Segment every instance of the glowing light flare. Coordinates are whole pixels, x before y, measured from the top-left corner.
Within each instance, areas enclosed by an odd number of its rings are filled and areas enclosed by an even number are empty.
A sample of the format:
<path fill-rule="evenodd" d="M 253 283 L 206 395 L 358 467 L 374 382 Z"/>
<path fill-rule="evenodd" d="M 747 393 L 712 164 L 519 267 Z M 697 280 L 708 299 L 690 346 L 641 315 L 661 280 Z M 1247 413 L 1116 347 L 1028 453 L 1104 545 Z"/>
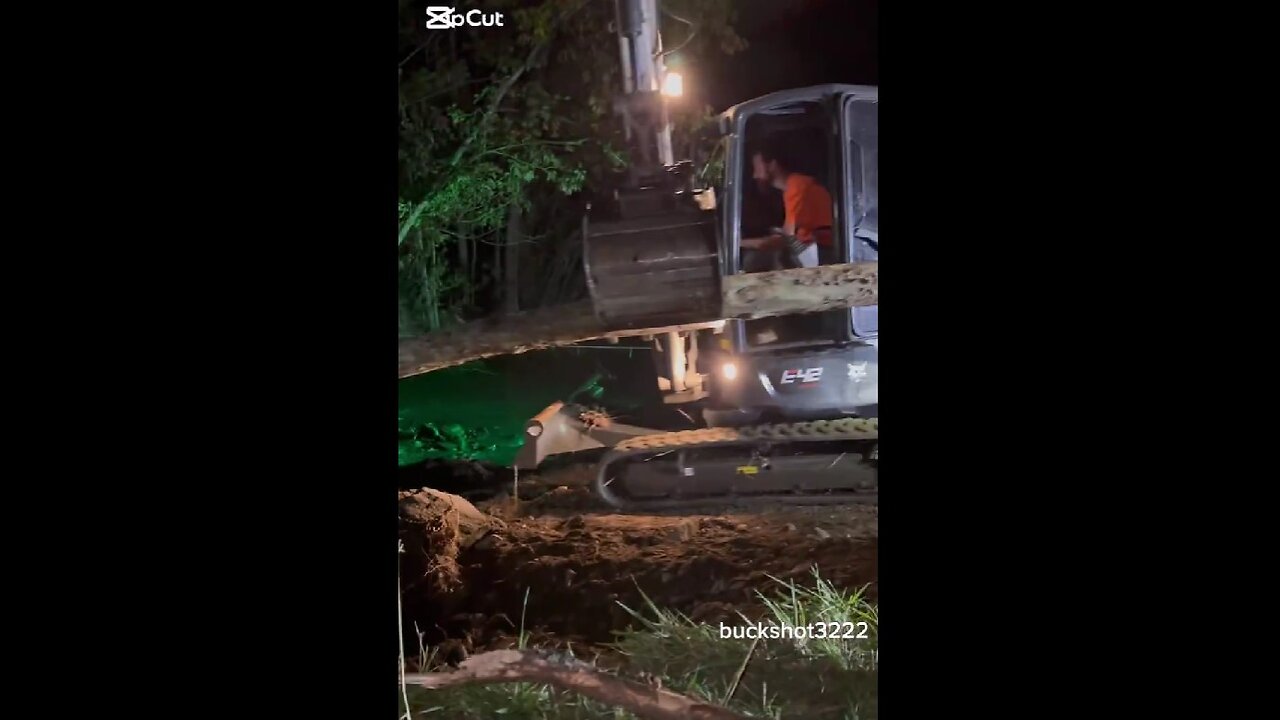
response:
<path fill-rule="evenodd" d="M 735 363 L 725 363 L 722 367 L 721 371 L 723 376 L 726 380 L 734 380 L 737 375 L 737 369 Z"/>
<path fill-rule="evenodd" d="M 683 93 L 683 79 L 681 73 L 672 72 L 668 72 L 662 82 L 661 92 L 664 96 L 671 97 L 680 97 Z"/>

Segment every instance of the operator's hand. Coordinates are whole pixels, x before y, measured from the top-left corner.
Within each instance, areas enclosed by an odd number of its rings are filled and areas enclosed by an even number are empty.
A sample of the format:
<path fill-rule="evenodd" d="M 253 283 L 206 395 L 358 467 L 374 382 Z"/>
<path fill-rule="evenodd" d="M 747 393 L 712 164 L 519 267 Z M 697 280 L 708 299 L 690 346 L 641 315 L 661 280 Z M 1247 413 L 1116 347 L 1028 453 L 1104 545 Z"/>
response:
<path fill-rule="evenodd" d="M 781 236 L 777 235 L 771 235 L 767 236 L 750 238 L 744 238 L 740 243 L 742 248 L 756 250 L 763 249 L 770 246 L 776 246 L 781 240 Z"/>

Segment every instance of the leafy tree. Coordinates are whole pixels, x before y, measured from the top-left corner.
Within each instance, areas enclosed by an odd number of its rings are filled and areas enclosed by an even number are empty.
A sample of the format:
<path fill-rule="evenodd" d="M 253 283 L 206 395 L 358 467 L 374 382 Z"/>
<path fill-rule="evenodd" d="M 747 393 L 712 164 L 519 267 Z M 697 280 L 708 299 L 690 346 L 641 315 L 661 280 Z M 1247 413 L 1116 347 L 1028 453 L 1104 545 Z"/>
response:
<path fill-rule="evenodd" d="M 486 0 L 483 4 L 459 3 L 461 13 L 472 7 L 504 14 L 504 27 L 425 30 L 425 2 L 401 0 L 399 237 L 402 333 L 418 334 L 490 308 L 504 298 L 509 309 L 526 293 L 530 304 L 559 300 L 555 295 L 571 292 L 577 274 L 572 231 L 579 226 L 583 200 L 591 191 L 608 188 L 627 162 L 618 127 L 611 114 L 612 97 L 621 88 L 612 0 Z M 739 49 L 743 45 L 731 28 L 733 14 L 731 0 L 667 0 L 664 21 L 677 41 L 678 61 Z M 517 267 L 541 281 L 520 286 Z M 688 112 L 675 119 L 685 128 Z M 693 124 L 708 111 L 699 107 Z"/>

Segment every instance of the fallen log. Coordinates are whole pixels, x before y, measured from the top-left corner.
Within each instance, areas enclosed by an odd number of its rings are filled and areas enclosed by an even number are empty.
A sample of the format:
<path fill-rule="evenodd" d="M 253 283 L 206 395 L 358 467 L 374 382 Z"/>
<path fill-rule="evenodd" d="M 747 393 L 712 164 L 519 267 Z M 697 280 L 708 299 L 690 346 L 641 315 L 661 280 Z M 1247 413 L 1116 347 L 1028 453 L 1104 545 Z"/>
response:
<path fill-rule="evenodd" d="M 721 316 L 725 318 L 754 319 L 784 315 L 810 313 L 861 306 L 877 305 L 878 301 L 878 263 L 858 263 L 726 276 L 721 279 L 722 301 Z"/>
<path fill-rule="evenodd" d="M 596 317 L 590 301 L 548 307 L 500 318 L 472 322 L 451 330 L 401 340 L 399 344 L 398 376 L 403 378 L 489 357 L 567 345 L 598 338 L 637 336 L 714 326 L 725 319 L 752 319 L 873 305 L 878 303 L 878 263 L 859 263 L 727 276 L 721 279 L 721 310 L 718 317 L 707 317 L 705 321 L 670 327 L 621 330 L 604 327 Z"/>
<path fill-rule="evenodd" d="M 498 650 L 475 655 L 462 662 L 456 671 L 405 675 L 405 683 L 431 689 L 439 689 L 463 685 L 518 682 L 543 683 L 588 697 L 611 706 L 623 708 L 646 720 L 746 720 L 744 716 L 730 710 L 660 688 L 612 675 L 573 658 L 527 650 Z"/>

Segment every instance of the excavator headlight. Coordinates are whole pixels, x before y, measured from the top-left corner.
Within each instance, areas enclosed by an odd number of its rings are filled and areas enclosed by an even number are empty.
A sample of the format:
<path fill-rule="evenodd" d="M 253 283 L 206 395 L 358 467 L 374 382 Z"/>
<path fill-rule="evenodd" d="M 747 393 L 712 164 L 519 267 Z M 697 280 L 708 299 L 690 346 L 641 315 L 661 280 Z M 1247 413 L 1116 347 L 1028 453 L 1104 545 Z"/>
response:
<path fill-rule="evenodd" d="M 737 375 L 737 369 L 735 364 L 731 362 L 728 362 L 723 364 L 721 371 L 722 376 L 727 380 L 734 380 Z"/>

